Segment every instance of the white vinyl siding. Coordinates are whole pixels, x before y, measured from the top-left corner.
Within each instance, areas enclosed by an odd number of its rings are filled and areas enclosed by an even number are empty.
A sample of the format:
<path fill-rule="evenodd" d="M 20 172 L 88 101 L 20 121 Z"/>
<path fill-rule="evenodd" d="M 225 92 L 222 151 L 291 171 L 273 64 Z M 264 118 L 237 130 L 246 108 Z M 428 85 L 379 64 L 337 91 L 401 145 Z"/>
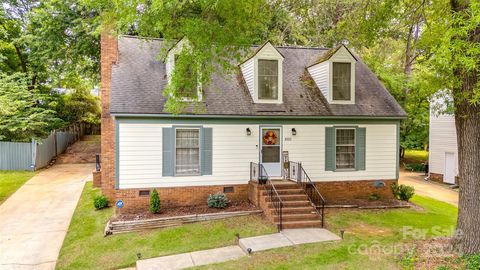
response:
<path fill-rule="evenodd" d="M 334 125 L 284 125 L 284 137 L 289 139 L 284 142 L 283 151 L 289 151 L 289 157 L 291 161 L 300 161 L 313 181 L 327 181 L 360 180 L 396 179 L 396 159 L 397 151 L 396 147 L 397 143 L 396 138 L 396 125 L 392 124 L 378 125 L 364 125 L 360 124 L 358 127 L 366 127 L 366 141 L 365 170 L 357 171 L 325 171 L 325 127 Z M 292 136 L 290 131 L 294 127 L 297 131 L 297 136 Z M 356 123 L 352 123 L 345 126 L 352 126 Z"/>
<path fill-rule="evenodd" d="M 259 136 L 260 124 L 206 124 L 201 126 L 212 128 L 212 175 L 162 177 L 162 127 L 173 127 L 167 124 L 138 122 L 140 123 L 125 122 L 119 121 L 119 185 L 120 189 L 131 188 L 141 188 L 187 186 L 248 184 L 249 178 L 249 162 L 259 162 Z M 373 180 L 380 179 L 396 179 L 396 124 L 385 124 L 379 125 L 373 124 L 357 125 L 353 122 L 346 126 L 357 126 L 366 128 L 366 169 L 362 171 L 347 171 L 335 172 L 325 171 L 325 127 L 330 125 L 283 125 L 284 136 L 282 151 L 289 151 L 290 161 L 300 161 L 313 181 Z M 297 136 L 291 136 L 291 128 L 296 128 Z M 248 127 L 251 131 L 251 136 L 245 135 Z M 267 122 L 261 126 L 268 126 Z"/>
<path fill-rule="evenodd" d="M 329 80 L 329 62 L 323 62 L 321 63 L 313 66 L 309 68 L 308 67 L 308 71 L 318 87 L 326 99 L 329 100 L 329 93 L 330 89 Z"/>
<path fill-rule="evenodd" d="M 254 73 L 255 75 L 254 68 L 254 58 L 252 58 L 250 59 L 241 65 L 241 71 L 246 84 L 249 91 L 253 99 L 254 93 Z"/>
<path fill-rule="evenodd" d="M 454 153 L 455 165 L 455 175 L 458 175 L 458 159 L 457 138 L 456 133 L 455 120 L 453 115 L 441 115 L 437 116 L 432 113 L 430 114 L 429 141 L 429 172 L 445 175 L 445 153 Z"/>

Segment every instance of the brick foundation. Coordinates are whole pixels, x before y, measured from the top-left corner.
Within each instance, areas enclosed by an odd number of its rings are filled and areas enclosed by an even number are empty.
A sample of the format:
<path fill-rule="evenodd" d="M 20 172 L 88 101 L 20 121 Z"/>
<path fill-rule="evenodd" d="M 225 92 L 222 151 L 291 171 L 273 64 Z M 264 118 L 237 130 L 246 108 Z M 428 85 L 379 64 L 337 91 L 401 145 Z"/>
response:
<path fill-rule="evenodd" d="M 440 183 L 445 183 L 443 174 L 434 173 L 430 172 L 429 175 L 429 180 L 432 181 Z M 459 185 L 459 178 L 457 175 L 455 178 L 455 184 Z"/>
<path fill-rule="evenodd" d="M 94 171 L 92 172 L 93 178 L 93 187 L 101 187 L 101 172 Z"/>
<path fill-rule="evenodd" d="M 429 176 L 429 180 L 440 183 L 443 183 L 443 174 L 431 173 L 430 171 Z"/>
<path fill-rule="evenodd" d="M 368 200 L 369 196 L 373 194 L 379 195 L 381 200 L 386 200 L 395 199 L 391 190 L 391 186 L 393 183 L 397 183 L 397 180 L 361 180 L 359 181 L 328 181 L 316 182 L 316 186 L 327 202 L 327 204 L 334 204 L 354 202 L 355 199 Z M 385 186 L 380 187 L 376 187 L 374 183 L 379 181 L 385 183 Z"/>
<path fill-rule="evenodd" d="M 205 186 L 174 187 L 170 188 L 156 188 L 160 198 L 162 207 L 177 206 L 206 205 L 208 196 L 215 193 L 224 191 L 224 187 L 233 187 L 235 191 L 231 192 L 225 193 L 228 199 L 232 201 L 248 201 L 249 188 L 247 184 L 242 185 L 227 185 Z M 142 196 L 138 195 L 140 191 L 150 191 L 153 189 L 121 189 L 115 191 L 116 200 L 121 199 L 124 203 L 124 207 L 118 213 L 122 213 L 148 210 L 150 195 Z"/>

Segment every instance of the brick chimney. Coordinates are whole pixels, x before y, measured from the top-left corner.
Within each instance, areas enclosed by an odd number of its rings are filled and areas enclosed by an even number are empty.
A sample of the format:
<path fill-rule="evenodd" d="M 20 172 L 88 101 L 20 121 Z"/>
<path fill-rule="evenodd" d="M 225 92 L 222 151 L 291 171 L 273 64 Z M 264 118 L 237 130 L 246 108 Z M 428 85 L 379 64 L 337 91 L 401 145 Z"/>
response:
<path fill-rule="evenodd" d="M 114 202 L 115 198 L 115 125 L 113 117 L 110 114 L 110 102 L 112 65 L 115 64 L 118 58 L 118 40 L 110 31 L 104 30 L 101 35 L 100 39 L 101 47 L 101 93 L 100 91 L 102 112 L 101 115 L 101 183 L 102 193 L 107 196 L 110 202 Z"/>

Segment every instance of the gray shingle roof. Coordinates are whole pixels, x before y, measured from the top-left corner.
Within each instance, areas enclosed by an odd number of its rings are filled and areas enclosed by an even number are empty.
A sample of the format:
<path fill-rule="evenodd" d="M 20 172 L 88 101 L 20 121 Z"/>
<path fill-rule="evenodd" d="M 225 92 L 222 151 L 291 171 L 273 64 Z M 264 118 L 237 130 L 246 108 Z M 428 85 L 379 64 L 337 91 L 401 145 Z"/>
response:
<path fill-rule="evenodd" d="M 317 48 L 277 47 L 285 58 L 283 62 L 283 104 L 254 104 L 240 73 L 223 75 L 213 73 L 211 83 L 203 87 L 204 97 L 202 103 L 202 115 L 283 116 L 351 116 L 402 117 L 406 115 L 404 111 L 365 64 L 359 60 L 356 66 L 356 84 L 355 94 L 356 104 L 352 105 L 329 104 L 306 71 L 306 67 L 310 65 L 328 50 Z M 119 60 L 112 68 L 111 99 L 110 112 L 116 114 L 165 114 L 164 107 L 166 99 L 162 94 L 167 81 L 165 64 L 157 57 L 163 42 L 157 39 L 145 39 L 123 36 L 118 39 Z"/>

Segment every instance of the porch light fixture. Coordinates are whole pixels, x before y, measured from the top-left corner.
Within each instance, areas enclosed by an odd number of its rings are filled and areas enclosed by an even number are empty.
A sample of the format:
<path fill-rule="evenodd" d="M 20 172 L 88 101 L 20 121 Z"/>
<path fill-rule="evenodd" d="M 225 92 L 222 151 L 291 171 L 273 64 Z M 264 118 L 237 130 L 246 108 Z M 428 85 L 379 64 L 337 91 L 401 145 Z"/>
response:
<path fill-rule="evenodd" d="M 250 128 L 246 128 L 246 135 L 249 136 L 251 135 L 251 131 Z"/>
<path fill-rule="evenodd" d="M 291 132 L 292 130 L 292 134 L 294 137 L 297 133 L 297 132 L 295 128 L 292 128 Z"/>

